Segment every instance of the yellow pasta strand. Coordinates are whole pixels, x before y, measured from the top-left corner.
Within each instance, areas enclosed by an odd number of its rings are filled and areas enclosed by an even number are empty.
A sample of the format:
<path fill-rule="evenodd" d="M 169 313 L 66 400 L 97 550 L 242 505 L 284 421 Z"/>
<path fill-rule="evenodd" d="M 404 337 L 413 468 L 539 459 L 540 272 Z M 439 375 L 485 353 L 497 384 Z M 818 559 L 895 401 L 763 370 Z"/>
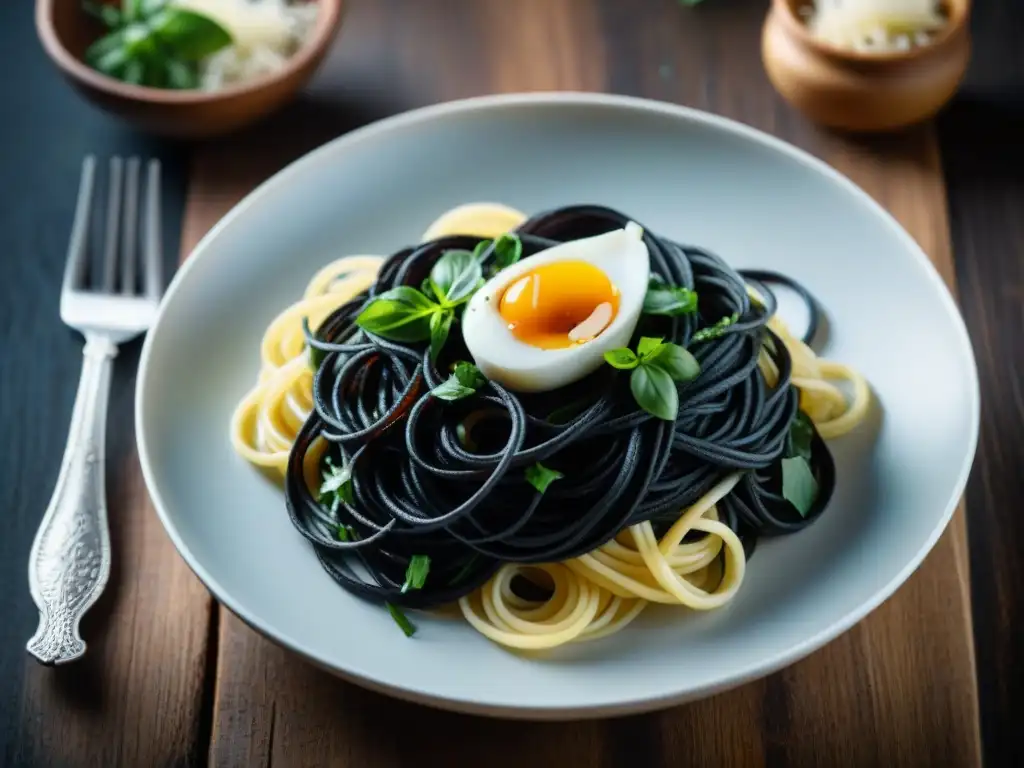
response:
<path fill-rule="evenodd" d="M 308 361 L 302 327 L 303 318 L 308 318 L 310 327 L 315 328 L 335 310 L 372 285 L 383 258 L 374 256 L 351 256 L 333 261 L 318 272 L 309 283 L 302 299 L 281 312 L 268 327 L 261 342 L 261 366 L 255 386 L 238 405 L 231 419 L 230 436 L 235 451 L 252 464 L 284 476 L 290 449 L 302 425 L 312 410 L 312 370 Z"/>

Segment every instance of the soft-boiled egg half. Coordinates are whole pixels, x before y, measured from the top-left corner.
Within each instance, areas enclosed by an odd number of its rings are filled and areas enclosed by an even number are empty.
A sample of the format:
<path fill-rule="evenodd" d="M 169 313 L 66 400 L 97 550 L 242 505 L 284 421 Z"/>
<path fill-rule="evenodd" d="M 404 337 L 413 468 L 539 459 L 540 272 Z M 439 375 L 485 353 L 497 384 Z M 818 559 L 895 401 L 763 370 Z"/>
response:
<path fill-rule="evenodd" d="M 649 280 L 649 256 L 641 226 L 631 221 L 625 228 L 588 238 L 563 243 L 534 255 L 504 269 L 479 289 L 468 303 L 462 319 L 462 335 L 476 365 L 487 378 L 518 392 L 539 392 L 552 390 L 583 378 L 603 364 L 605 351 L 628 346 L 640 316 Z"/>

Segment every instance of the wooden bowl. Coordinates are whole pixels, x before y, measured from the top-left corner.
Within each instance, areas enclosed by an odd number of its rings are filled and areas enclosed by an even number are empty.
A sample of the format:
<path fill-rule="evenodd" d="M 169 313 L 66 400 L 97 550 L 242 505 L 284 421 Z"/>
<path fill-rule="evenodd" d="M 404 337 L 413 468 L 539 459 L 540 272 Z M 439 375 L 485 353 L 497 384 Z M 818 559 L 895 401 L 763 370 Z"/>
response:
<path fill-rule="evenodd" d="M 966 71 L 971 47 L 968 23 L 970 0 L 945 0 L 948 23 L 929 44 L 899 52 L 874 54 L 841 49 L 814 38 L 797 13 L 806 0 L 773 0 L 762 32 L 762 56 L 769 79 L 784 98 L 814 121 L 829 127 L 858 132 L 873 132 L 897 129 L 929 119 L 954 95 Z"/>
<path fill-rule="evenodd" d="M 152 133 L 179 138 L 207 138 L 224 134 L 256 121 L 285 104 L 309 81 L 328 50 L 340 26 L 344 0 L 316 0 L 321 8 L 310 37 L 279 72 L 212 92 L 193 90 L 169 90 L 131 85 L 99 73 L 82 61 L 84 52 L 104 31 L 100 24 L 83 12 L 81 0 L 36 0 L 36 28 L 44 49 L 73 87 L 92 103 Z"/>

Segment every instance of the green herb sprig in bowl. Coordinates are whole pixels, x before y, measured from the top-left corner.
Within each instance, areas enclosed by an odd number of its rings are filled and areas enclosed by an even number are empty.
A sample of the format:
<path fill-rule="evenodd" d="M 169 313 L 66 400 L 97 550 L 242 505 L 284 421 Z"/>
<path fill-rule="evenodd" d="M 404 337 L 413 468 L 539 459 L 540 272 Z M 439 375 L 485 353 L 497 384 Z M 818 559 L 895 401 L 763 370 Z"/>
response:
<path fill-rule="evenodd" d="M 101 21 L 108 31 L 87 48 L 84 58 L 87 64 L 102 74 L 130 84 L 165 89 L 196 89 L 199 85 L 199 62 L 233 43 L 231 34 L 213 19 L 191 10 L 177 7 L 165 0 L 122 0 L 120 6 L 96 2 L 86 2 L 83 6 L 86 12 Z"/>

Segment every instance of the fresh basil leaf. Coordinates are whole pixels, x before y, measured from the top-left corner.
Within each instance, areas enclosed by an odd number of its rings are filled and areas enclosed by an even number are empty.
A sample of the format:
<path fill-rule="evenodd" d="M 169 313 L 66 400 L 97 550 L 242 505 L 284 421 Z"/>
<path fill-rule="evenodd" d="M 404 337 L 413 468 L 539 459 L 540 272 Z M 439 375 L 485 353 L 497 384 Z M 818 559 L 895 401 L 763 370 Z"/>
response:
<path fill-rule="evenodd" d="M 618 369 L 625 370 L 629 370 L 637 367 L 639 360 L 632 350 L 625 348 L 618 348 L 604 352 L 604 358 L 608 364 Z"/>
<path fill-rule="evenodd" d="M 122 17 L 126 23 L 134 22 L 142 18 L 143 4 L 142 0 L 122 0 Z"/>
<path fill-rule="evenodd" d="M 800 457 L 808 461 L 812 459 L 812 447 L 815 431 L 812 421 L 804 412 L 798 409 L 790 427 L 786 458 Z"/>
<path fill-rule="evenodd" d="M 168 0 L 140 0 L 140 18 L 147 19 L 163 8 L 168 4 Z"/>
<path fill-rule="evenodd" d="M 806 517 L 811 510 L 818 495 L 819 487 L 807 459 L 799 456 L 782 459 L 782 475 L 783 495 L 786 500 L 790 502 L 802 517 Z"/>
<path fill-rule="evenodd" d="M 486 383 L 486 379 L 475 365 L 461 360 L 455 365 L 452 373 L 449 378 L 433 389 L 430 393 L 435 397 L 448 401 L 454 401 L 470 396 Z"/>
<path fill-rule="evenodd" d="M 103 74 L 120 79 L 121 76 L 125 69 L 132 60 L 131 56 L 125 48 L 116 48 L 98 57 L 94 62 L 93 65 L 96 70 Z"/>
<path fill-rule="evenodd" d="M 430 279 L 434 292 L 442 303 L 451 307 L 467 299 L 478 288 L 482 278 L 482 267 L 471 252 L 463 250 L 452 250 L 445 253 L 435 264 L 430 273 Z"/>
<path fill-rule="evenodd" d="M 87 14 L 98 20 L 110 29 L 115 29 L 121 26 L 123 22 L 123 15 L 121 10 L 114 6 L 100 2 L 83 2 L 83 8 Z"/>
<path fill-rule="evenodd" d="M 405 581 L 401 589 L 403 594 L 410 589 L 422 589 L 425 584 L 430 568 L 431 562 L 429 556 L 423 555 L 413 555 L 407 568 Z"/>
<path fill-rule="evenodd" d="M 410 621 L 401 609 L 388 602 L 385 605 L 395 623 L 401 628 L 406 637 L 412 637 L 416 632 L 416 627 Z"/>
<path fill-rule="evenodd" d="M 84 59 L 89 65 L 105 74 L 110 74 L 100 68 L 100 62 L 112 54 L 117 54 L 121 59 L 121 66 L 130 58 L 125 48 L 126 34 L 124 30 L 120 30 L 99 38 L 88 47 L 84 55 Z"/>
<path fill-rule="evenodd" d="M 476 392 L 475 388 L 462 384 L 459 380 L 457 376 L 453 373 L 443 382 L 431 390 L 431 395 L 439 399 L 447 401 L 455 401 L 470 396 Z"/>
<path fill-rule="evenodd" d="M 728 327 L 736 323 L 739 319 L 739 313 L 732 313 L 734 314 L 721 319 L 713 325 L 697 331 L 691 338 L 691 343 L 700 343 L 719 338 L 723 335 Z"/>
<path fill-rule="evenodd" d="M 192 63 L 169 59 L 164 62 L 167 83 L 170 88 L 181 90 L 194 89 L 198 87 L 200 80 L 197 67 Z"/>
<path fill-rule="evenodd" d="M 477 390 L 487 382 L 486 378 L 474 364 L 464 361 L 458 361 L 453 368 L 453 374 L 461 385 Z"/>
<path fill-rule="evenodd" d="M 507 233 L 501 235 L 495 242 L 495 267 L 497 271 L 507 268 L 521 259 L 523 248 L 520 238 L 514 234 Z"/>
<path fill-rule="evenodd" d="M 454 317 L 452 310 L 442 310 L 436 312 L 430 316 L 430 358 L 432 362 L 436 361 L 448 337 Z"/>
<path fill-rule="evenodd" d="M 421 281 L 420 291 L 425 297 L 432 301 L 436 300 L 440 300 L 444 297 L 437 296 L 434 293 L 433 286 L 429 277 Z"/>
<path fill-rule="evenodd" d="M 652 415 L 667 421 L 674 421 L 678 411 L 678 392 L 675 383 L 667 371 L 655 365 L 641 365 L 633 370 L 630 379 L 630 386 L 635 400 L 639 406 Z"/>
<path fill-rule="evenodd" d="M 494 241 L 487 239 L 489 240 L 481 240 L 475 247 L 472 253 L 473 257 L 478 261 L 482 260 L 484 254 Z"/>
<path fill-rule="evenodd" d="M 695 291 L 682 287 L 670 285 L 655 277 L 650 280 L 647 292 L 645 296 L 642 310 L 645 314 L 658 315 L 677 316 L 696 312 L 698 307 L 698 297 Z"/>
<path fill-rule="evenodd" d="M 637 352 L 640 359 L 644 360 L 648 359 L 659 352 L 664 347 L 664 342 L 662 338 L 643 337 L 638 341 Z"/>
<path fill-rule="evenodd" d="M 409 286 L 399 286 L 382 294 L 365 307 L 356 319 L 356 324 L 365 330 L 387 339 L 400 342 L 416 342 L 430 339 L 430 316 L 437 311 L 438 306 L 419 291 Z"/>
<path fill-rule="evenodd" d="M 564 477 L 562 473 L 544 466 L 538 462 L 531 467 L 528 467 L 525 472 L 526 479 L 539 493 L 544 494 L 551 483 Z"/>
<path fill-rule="evenodd" d="M 133 59 L 126 63 L 121 74 L 121 80 L 126 83 L 136 85 L 142 85 L 146 76 L 146 68 L 144 62 L 140 59 Z"/>
<path fill-rule="evenodd" d="M 678 382 L 691 381 L 699 375 L 701 369 L 699 363 L 693 355 L 682 346 L 671 343 L 664 343 L 643 362 L 662 369 L 667 372 L 672 379 Z"/>
<path fill-rule="evenodd" d="M 171 6 L 163 8 L 148 18 L 147 22 L 161 45 L 165 49 L 175 58 L 187 61 L 197 62 L 230 45 L 233 41 L 230 33 L 214 20 L 204 15 L 191 11 Z"/>

